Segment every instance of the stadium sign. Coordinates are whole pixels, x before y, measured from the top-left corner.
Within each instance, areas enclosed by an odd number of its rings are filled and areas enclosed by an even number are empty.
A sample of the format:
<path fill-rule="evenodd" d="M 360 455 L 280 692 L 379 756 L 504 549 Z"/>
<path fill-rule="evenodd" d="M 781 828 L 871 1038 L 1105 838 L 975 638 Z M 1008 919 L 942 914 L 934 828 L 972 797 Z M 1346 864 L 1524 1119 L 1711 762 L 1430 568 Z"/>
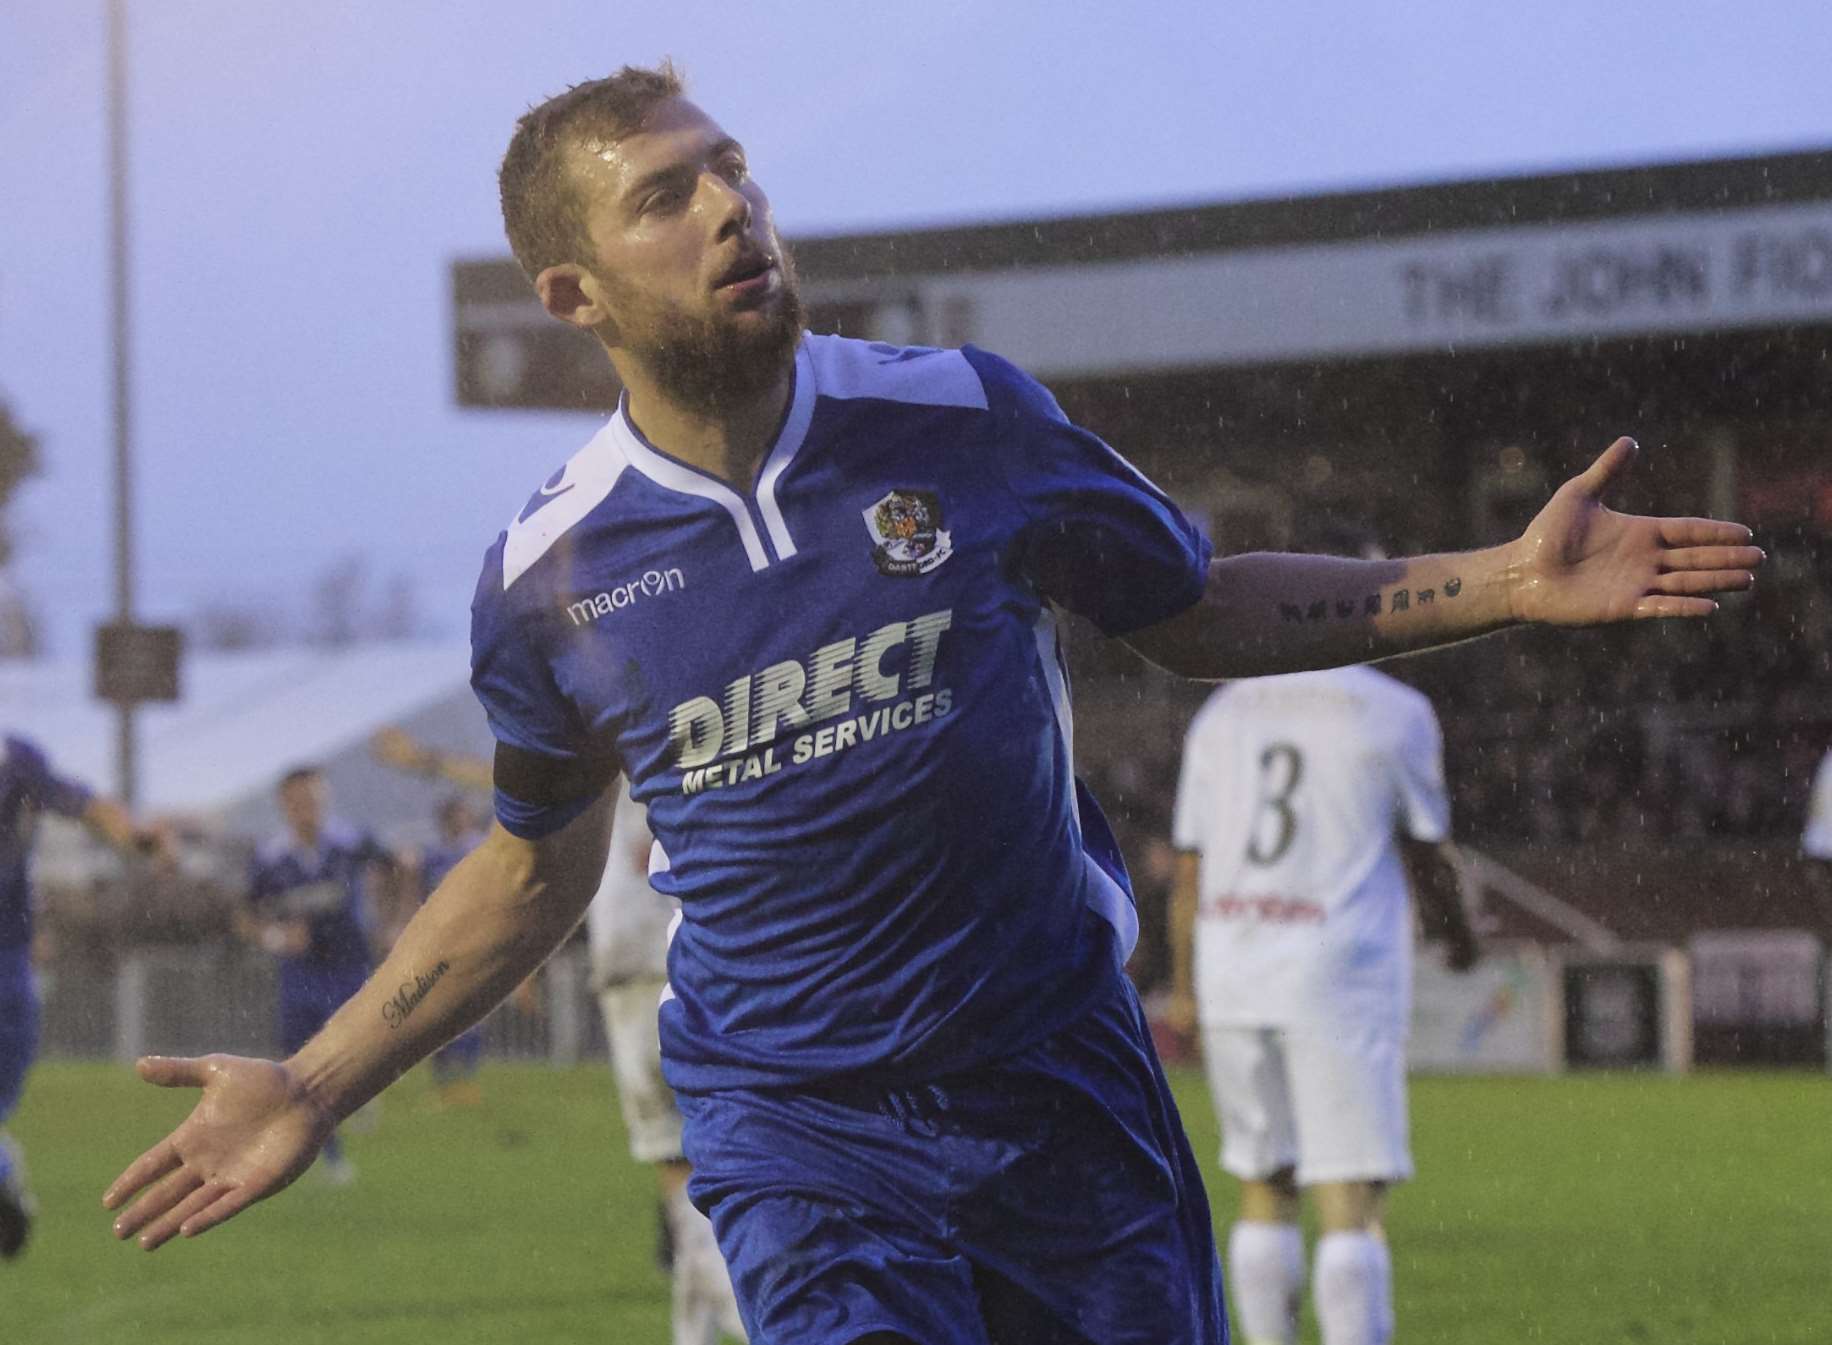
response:
<path fill-rule="evenodd" d="M 120 623 L 110 623 L 96 627 L 93 668 L 95 698 L 123 705 L 145 702 L 173 702 L 180 699 L 180 669 L 183 635 L 176 627 Z"/>
<path fill-rule="evenodd" d="M 1570 1069 L 1631 1068 L 1684 1072 L 1694 1061 L 1688 957 L 1676 948 L 1626 946 L 1605 954 L 1566 949 L 1560 956 L 1563 1009 L 1563 1058 Z"/>
<path fill-rule="evenodd" d="M 1693 936 L 1689 948 L 1693 969 L 1692 1005 L 1697 1059 L 1711 1064 L 1760 1066 L 1822 1064 L 1828 1060 L 1825 1014 L 1825 956 L 1819 937 L 1805 930 L 1736 930 L 1702 932 Z"/>
<path fill-rule="evenodd" d="M 1083 376 L 1302 360 L 1454 351 L 1459 348 L 1558 343 L 1832 321 L 1832 202 L 1572 225 L 1472 229 L 1397 240 L 1268 247 L 1159 258 L 898 278 L 888 320 L 907 330 L 911 311 L 948 315 L 954 332 L 920 332 L 929 341 L 968 338 L 1044 376 Z M 811 306 L 863 309 L 878 283 L 869 279 L 810 285 Z"/>
<path fill-rule="evenodd" d="M 1455 352 L 1467 348 L 1548 345 L 1832 323 L 1832 153 L 1823 152 L 1097 216 L 797 241 L 795 248 L 813 328 L 902 343 L 987 346 L 1044 377 L 1097 377 L 1230 366 Z M 611 406 L 616 386 L 592 340 L 547 318 L 510 260 L 457 263 L 454 278 L 459 402 L 469 405 Z"/>
<path fill-rule="evenodd" d="M 1434 949 L 1416 960 L 1407 1058 L 1410 1070 L 1422 1073 L 1551 1074 L 1561 1069 L 1561 1034 L 1554 1018 L 1560 1011 L 1557 965 L 1546 949 L 1527 941 L 1487 944 L 1481 961 L 1464 973 L 1448 971 Z"/>

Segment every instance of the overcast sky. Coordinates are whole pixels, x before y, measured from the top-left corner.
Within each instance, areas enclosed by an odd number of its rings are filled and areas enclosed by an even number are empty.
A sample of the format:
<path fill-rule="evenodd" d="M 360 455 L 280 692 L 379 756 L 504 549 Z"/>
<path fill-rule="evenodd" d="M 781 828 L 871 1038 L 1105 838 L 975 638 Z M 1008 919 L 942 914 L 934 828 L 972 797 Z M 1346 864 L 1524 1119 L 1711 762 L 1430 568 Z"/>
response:
<path fill-rule="evenodd" d="M 699 102 L 742 140 L 789 236 L 1309 191 L 1747 151 L 1832 147 L 1832 8 L 1822 0 L 1522 0 L 1246 1 L 1134 5 L 1049 2 L 631 4 L 576 0 L 130 0 L 135 391 L 142 615 L 174 619 L 213 599 L 266 603 L 297 615 L 313 576 L 342 555 L 364 554 L 378 579 L 409 575 L 432 622 L 458 635 L 482 550 L 532 489 L 591 433 L 581 416 L 457 411 L 450 403 L 448 261 L 502 252 L 493 172 L 514 120 L 530 102 L 621 64 L 674 56 Z M 77 654 L 111 604 L 103 0 L 4 0 L 0 5 L 0 394 L 44 441 L 46 468 L 11 510 L 22 548 L 13 573 L 49 619 L 56 651 Z"/>

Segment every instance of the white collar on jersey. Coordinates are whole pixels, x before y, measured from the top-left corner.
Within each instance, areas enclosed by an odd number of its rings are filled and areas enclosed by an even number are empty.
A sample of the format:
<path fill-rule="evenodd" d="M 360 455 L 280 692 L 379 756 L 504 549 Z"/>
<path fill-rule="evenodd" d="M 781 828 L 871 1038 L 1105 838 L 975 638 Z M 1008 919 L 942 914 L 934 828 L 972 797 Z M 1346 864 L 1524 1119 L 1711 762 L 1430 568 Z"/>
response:
<path fill-rule="evenodd" d="M 746 502 L 726 483 L 657 450 L 644 439 L 629 420 L 622 400 L 608 429 L 629 466 L 664 488 L 717 503 L 728 513 L 738 531 L 753 572 L 767 568 L 771 562 Z M 780 431 L 758 474 L 755 501 L 778 561 L 797 554 L 776 496 L 778 483 L 804 442 L 814 411 L 816 396 L 813 362 L 806 333 L 796 349 L 792 401 Z"/>

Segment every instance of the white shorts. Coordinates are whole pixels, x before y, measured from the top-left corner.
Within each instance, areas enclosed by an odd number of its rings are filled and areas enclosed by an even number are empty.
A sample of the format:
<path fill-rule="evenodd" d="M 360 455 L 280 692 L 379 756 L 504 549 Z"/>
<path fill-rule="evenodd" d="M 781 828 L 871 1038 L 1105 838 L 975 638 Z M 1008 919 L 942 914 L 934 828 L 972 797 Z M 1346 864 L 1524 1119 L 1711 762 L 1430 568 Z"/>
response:
<path fill-rule="evenodd" d="M 647 1164 L 682 1159 L 682 1119 L 661 1071 L 658 1014 L 664 980 L 647 978 L 622 982 L 601 990 L 598 996 L 609 1042 L 614 1081 L 633 1159 Z"/>
<path fill-rule="evenodd" d="M 1294 1165 L 1299 1185 L 1356 1181 L 1400 1182 L 1414 1174 L 1409 1147 L 1403 1038 L 1395 1032 L 1362 1026 L 1328 1031 L 1206 1024 L 1202 1031 L 1205 1065 L 1223 1134 L 1221 1167 L 1241 1179 L 1261 1180 Z"/>

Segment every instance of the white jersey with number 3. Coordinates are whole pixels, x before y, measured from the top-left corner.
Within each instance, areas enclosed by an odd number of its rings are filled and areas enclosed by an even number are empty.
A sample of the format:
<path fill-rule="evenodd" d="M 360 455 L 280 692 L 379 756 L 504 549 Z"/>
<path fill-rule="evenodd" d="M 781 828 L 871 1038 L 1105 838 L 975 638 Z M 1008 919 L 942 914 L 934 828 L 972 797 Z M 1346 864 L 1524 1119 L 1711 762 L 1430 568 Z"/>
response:
<path fill-rule="evenodd" d="M 1439 725 L 1427 698 L 1382 673 L 1359 667 L 1233 682 L 1218 689 L 1199 712 L 1187 735 L 1174 820 L 1174 844 L 1201 855 L 1195 947 L 1198 1005 L 1204 1023 L 1307 1027 L 1372 1022 L 1402 1032 L 1409 1015 L 1412 944 L 1407 882 L 1395 838 L 1400 830 L 1422 842 L 1447 839 L 1449 823 Z"/>

